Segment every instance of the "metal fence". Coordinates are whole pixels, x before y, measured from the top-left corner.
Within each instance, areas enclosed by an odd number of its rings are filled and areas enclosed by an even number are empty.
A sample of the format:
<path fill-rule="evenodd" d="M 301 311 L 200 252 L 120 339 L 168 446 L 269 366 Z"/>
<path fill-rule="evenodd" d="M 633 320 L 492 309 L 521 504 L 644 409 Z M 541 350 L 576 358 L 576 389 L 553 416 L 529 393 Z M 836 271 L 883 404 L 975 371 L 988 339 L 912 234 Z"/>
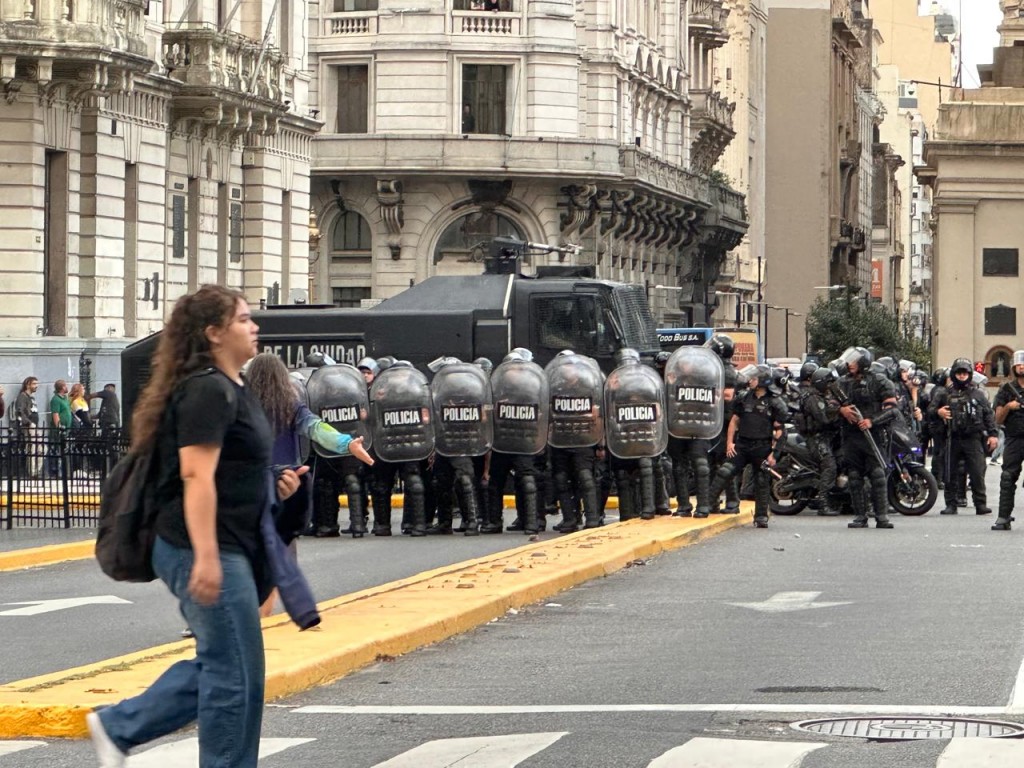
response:
<path fill-rule="evenodd" d="M 128 440 L 120 430 L 103 430 L 85 429 L 57 430 L 43 427 L 28 429 L 0 427 L 0 500 L 2 504 L 0 526 L 7 529 L 15 527 L 52 527 L 95 526 L 98 517 L 101 486 L 111 468 L 128 450 Z"/>

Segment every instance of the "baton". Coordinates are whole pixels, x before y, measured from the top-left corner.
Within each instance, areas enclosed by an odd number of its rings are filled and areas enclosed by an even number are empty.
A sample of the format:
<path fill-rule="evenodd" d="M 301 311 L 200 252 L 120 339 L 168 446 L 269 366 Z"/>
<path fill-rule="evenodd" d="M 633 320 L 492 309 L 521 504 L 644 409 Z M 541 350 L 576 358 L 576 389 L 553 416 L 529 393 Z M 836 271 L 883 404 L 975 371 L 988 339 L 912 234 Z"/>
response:
<path fill-rule="evenodd" d="M 888 470 L 888 464 L 883 457 L 875 439 L 869 428 L 861 430 L 872 450 L 882 470 Z M 863 416 L 859 410 L 855 405 L 850 404 L 854 414 L 858 421 L 863 420 Z"/>

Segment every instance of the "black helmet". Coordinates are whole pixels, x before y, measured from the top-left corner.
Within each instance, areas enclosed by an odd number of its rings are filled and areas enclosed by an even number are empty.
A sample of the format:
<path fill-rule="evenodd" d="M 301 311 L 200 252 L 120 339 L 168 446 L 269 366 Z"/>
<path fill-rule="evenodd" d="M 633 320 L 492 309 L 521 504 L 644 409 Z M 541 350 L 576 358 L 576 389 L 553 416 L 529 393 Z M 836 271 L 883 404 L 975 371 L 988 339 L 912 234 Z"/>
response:
<path fill-rule="evenodd" d="M 931 382 L 937 386 L 945 386 L 950 374 L 949 368 L 937 368 L 931 375 Z"/>
<path fill-rule="evenodd" d="M 950 376 L 955 376 L 955 374 L 961 371 L 965 371 L 969 373 L 974 373 L 974 367 L 972 363 L 968 358 L 960 357 L 955 359 L 949 370 Z"/>
<path fill-rule="evenodd" d="M 833 368 L 827 367 L 820 367 L 811 374 L 811 385 L 819 392 L 823 394 L 826 392 L 830 384 L 837 379 L 837 375 Z"/>
<path fill-rule="evenodd" d="M 754 366 L 754 370 L 749 375 L 748 387 L 751 381 L 756 379 L 759 387 L 763 387 L 767 388 L 771 383 L 771 368 L 765 364 L 761 364 Z"/>
<path fill-rule="evenodd" d="M 899 366 L 895 359 L 890 356 L 884 356 L 875 361 L 880 367 L 883 375 L 891 380 L 895 381 L 899 381 Z"/>
<path fill-rule="evenodd" d="M 729 389 L 733 389 L 737 388 L 739 378 L 739 374 L 734 365 L 726 365 L 724 371 L 724 388 Z"/>
<path fill-rule="evenodd" d="M 655 364 L 658 370 L 663 372 L 668 361 L 671 356 L 671 353 L 666 351 L 661 351 L 656 354 L 655 359 Z"/>
<path fill-rule="evenodd" d="M 811 361 L 803 363 L 799 371 L 798 380 L 801 383 L 810 381 L 813 374 L 819 369 L 819 365 Z"/>
<path fill-rule="evenodd" d="M 782 394 L 786 389 L 791 377 L 789 370 L 784 367 L 777 367 L 772 369 L 771 374 L 771 386 L 774 390 L 776 394 Z"/>
<path fill-rule="evenodd" d="M 615 361 L 617 366 L 621 366 L 635 364 L 639 364 L 641 359 L 639 352 L 637 350 L 630 348 L 622 348 L 615 352 Z"/>
<path fill-rule="evenodd" d="M 713 351 L 723 360 L 728 360 L 733 357 L 735 345 L 733 339 L 729 336 L 725 334 L 714 334 L 708 341 L 705 346 Z"/>
<path fill-rule="evenodd" d="M 846 361 L 842 357 L 829 361 L 828 367 L 836 372 L 837 377 L 841 377 L 848 374 L 848 366 Z"/>
<path fill-rule="evenodd" d="M 377 364 L 380 371 L 382 372 L 393 366 L 397 359 L 390 355 L 386 355 L 381 357 L 377 358 Z"/>

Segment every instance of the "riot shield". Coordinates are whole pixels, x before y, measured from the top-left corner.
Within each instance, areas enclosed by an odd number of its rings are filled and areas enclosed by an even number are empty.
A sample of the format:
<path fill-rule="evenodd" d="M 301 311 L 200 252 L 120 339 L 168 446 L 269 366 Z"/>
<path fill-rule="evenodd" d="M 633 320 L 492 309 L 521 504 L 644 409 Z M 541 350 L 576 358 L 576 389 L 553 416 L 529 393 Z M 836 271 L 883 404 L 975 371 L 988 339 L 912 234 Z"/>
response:
<path fill-rule="evenodd" d="M 435 420 L 435 450 L 439 455 L 452 457 L 467 457 L 484 455 L 490 448 L 493 437 L 491 413 L 491 391 L 487 376 L 479 366 L 471 363 L 458 362 L 446 364 L 437 371 L 430 386 Z"/>
<path fill-rule="evenodd" d="M 724 405 L 722 394 L 724 383 L 724 369 L 720 358 L 712 351 L 703 347 L 683 346 L 674 351 L 666 365 L 665 376 L 667 411 L 667 427 L 670 434 L 676 438 L 709 439 L 714 438 L 721 432 L 724 421 Z"/>
<path fill-rule="evenodd" d="M 547 371 L 550 403 L 549 410 L 549 444 L 556 448 L 576 448 L 596 445 L 603 438 L 604 428 L 601 408 L 603 397 L 603 375 L 593 360 L 580 355 L 560 355 L 558 365 L 549 365 Z"/>
<path fill-rule="evenodd" d="M 543 451 L 547 444 L 549 395 L 548 382 L 544 372 L 537 363 L 513 360 L 501 364 L 495 369 L 491 379 L 492 400 L 494 404 L 493 417 L 494 431 L 493 450 L 500 453 L 524 455 L 536 455 Z"/>
<path fill-rule="evenodd" d="M 396 364 L 381 373 L 374 381 L 370 391 L 370 420 L 376 454 L 384 461 L 393 462 L 419 461 L 428 457 L 434 448 L 434 426 L 431 405 L 430 387 L 424 374 L 407 364 Z"/>
<path fill-rule="evenodd" d="M 374 441 L 368 420 L 369 402 L 365 380 L 359 370 L 349 364 L 335 364 L 317 368 L 312 371 L 306 384 L 310 410 L 340 432 L 364 439 L 364 447 L 369 449 Z M 317 443 L 313 447 L 317 454 L 327 457 L 338 455 Z"/>
<path fill-rule="evenodd" d="M 665 416 L 665 393 L 664 382 L 654 369 L 637 363 L 632 363 L 617 368 L 608 377 L 604 387 L 605 438 L 608 450 L 619 459 L 650 458 L 660 454 L 667 448 L 668 438 Z"/>

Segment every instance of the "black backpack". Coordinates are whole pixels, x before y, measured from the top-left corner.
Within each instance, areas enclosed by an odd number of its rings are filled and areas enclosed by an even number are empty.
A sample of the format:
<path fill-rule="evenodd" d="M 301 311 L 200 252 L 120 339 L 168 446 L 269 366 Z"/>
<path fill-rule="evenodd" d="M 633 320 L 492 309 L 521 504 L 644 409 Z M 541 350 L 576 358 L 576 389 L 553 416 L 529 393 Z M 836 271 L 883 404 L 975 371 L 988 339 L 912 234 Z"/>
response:
<path fill-rule="evenodd" d="M 156 506 L 153 493 L 152 474 L 154 450 L 150 449 L 140 452 L 130 452 L 116 463 L 104 482 L 102 488 L 95 555 L 104 573 L 116 581 L 141 582 L 153 581 L 156 577 L 151 561 L 155 537 Z"/>

